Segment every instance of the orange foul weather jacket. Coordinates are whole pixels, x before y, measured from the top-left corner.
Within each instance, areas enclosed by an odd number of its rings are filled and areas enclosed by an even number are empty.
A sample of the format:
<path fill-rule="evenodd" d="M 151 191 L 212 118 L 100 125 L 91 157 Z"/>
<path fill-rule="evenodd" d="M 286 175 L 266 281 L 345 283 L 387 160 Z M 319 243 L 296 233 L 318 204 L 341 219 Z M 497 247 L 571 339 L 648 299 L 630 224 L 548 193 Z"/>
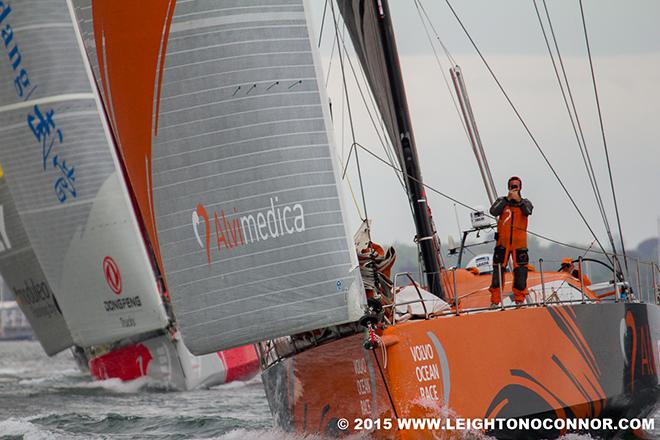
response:
<path fill-rule="evenodd" d="M 514 260 L 514 279 L 513 286 L 514 300 L 521 303 L 527 293 L 527 276 L 529 259 L 527 245 L 527 231 L 528 217 L 532 214 L 533 204 L 527 199 L 522 199 L 519 203 L 501 196 L 495 201 L 490 210 L 492 216 L 498 216 L 497 231 L 497 242 L 493 257 L 493 278 L 490 289 L 491 295 L 491 302 L 496 304 L 500 302 L 501 296 L 497 266 L 499 264 L 502 283 L 505 283 L 505 268 L 511 255 Z"/>

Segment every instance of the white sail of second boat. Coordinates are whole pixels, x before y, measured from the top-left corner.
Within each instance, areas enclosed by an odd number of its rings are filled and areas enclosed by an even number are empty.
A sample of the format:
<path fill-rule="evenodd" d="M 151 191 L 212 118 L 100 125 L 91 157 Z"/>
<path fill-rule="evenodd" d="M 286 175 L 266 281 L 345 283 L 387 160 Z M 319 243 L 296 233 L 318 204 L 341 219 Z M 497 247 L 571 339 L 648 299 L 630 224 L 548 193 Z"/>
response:
<path fill-rule="evenodd" d="M 104 129 L 105 117 L 98 103 L 94 84 L 87 69 L 66 1 L 30 1 L 0 2 L 0 25 L 3 43 L 0 47 L 0 160 L 5 167 L 6 179 L 29 240 L 57 300 L 76 344 L 86 346 L 116 341 L 124 337 L 166 327 L 167 319 L 156 285 L 154 275 L 108 131 Z"/>
<path fill-rule="evenodd" d="M 49 285 L 31 246 L 18 214 L 4 177 L 4 171 L 0 167 L 0 273 L 6 284 L 16 297 L 16 301 L 28 320 L 36 337 L 48 355 L 53 355 L 73 345 L 73 341 L 52 288 Z"/>

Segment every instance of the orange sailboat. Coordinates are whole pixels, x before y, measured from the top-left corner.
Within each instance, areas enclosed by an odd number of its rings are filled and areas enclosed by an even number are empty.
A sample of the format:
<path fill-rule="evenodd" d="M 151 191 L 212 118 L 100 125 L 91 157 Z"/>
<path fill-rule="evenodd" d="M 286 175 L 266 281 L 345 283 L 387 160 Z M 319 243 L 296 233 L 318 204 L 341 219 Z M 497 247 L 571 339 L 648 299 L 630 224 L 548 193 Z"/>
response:
<path fill-rule="evenodd" d="M 660 313 L 655 297 L 648 292 L 633 293 L 616 268 L 616 255 L 608 268 L 614 280 L 591 286 L 584 277 L 564 272 L 543 272 L 531 267 L 527 281 L 530 293 L 522 305 L 513 303 L 512 280 L 503 284 L 503 304 L 492 308 L 489 288 L 494 267 L 489 256 L 478 256 L 474 267 L 447 269 L 439 259 L 440 253 L 419 167 L 387 0 L 362 1 L 338 0 L 339 8 L 399 159 L 416 224 L 418 243 L 426 277 L 425 290 L 415 284 L 399 289 L 381 281 L 379 295 L 369 301 L 370 309 L 360 322 L 369 329 L 365 332 L 350 325 L 260 343 L 264 381 L 272 410 L 279 424 L 291 430 L 339 435 L 350 432 L 370 432 L 375 438 L 438 438 L 451 433 L 440 428 L 408 429 L 397 423 L 402 419 L 463 418 L 486 419 L 536 418 L 545 419 L 581 419 L 639 417 L 651 412 L 659 397 L 658 346 L 660 335 Z M 450 71 L 491 203 L 496 195 L 458 66 Z M 568 432 L 564 429 L 509 430 L 499 427 L 483 429 L 499 438 L 549 438 Z M 473 212 L 474 231 L 493 229 L 483 212 Z M 387 281 L 390 274 L 375 264 L 363 267 L 363 278 L 374 269 Z M 614 436 L 617 430 L 592 431 L 597 436 Z M 582 257 L 575 260 L 582 275 Z M 465 235 L 459 253 L 464 252 Z"/>
<path fill-rule="evenodd" d="M 526 303 L 513 305 L 511 280 L 503 284 L 503 299 L 498 308 L 489 307 L 493 263 L 477 260 L 475 267 L 450 269 L 444 264 L 421 173 L 388 4 L 385 0 L 337 1 L 392 144 L 413 214 L 424 277 L 422 283 L 399 284 L 410 275 L 391 273 L 395 253 L 372 242 L 367 220 L 351 241 L 341 193 L 342 168 L 336 159 L 329 111 L 307 5 L 302 0 L 237 2 L 176 1 L 154 2 L 154 7 L 136 8 L 128 1 L 71 0 L 94 76 L 125 164 L 156 260 L 170 296 L 183 343 L 196 356 L 257 342 L 267 397 L 277 423 L 286 430 L 333 435 L 367 431 L 379 438 L 440 438 L 445 431 L 402 429 L 396 422 L 409 418 L 618 418 L 644 415 L 658 401 L 658 342 L 660 338 L 660 313 L 654 297 L 648 303 L 624 281 L 616 258 L 605 255 L 614 278 L 609 284 L 589 285 L 567 272 L 529 271 Z M 487 188 L 489 175 L 460 75 L 457 69 L 453 74 Z M 524 432 L 484 429 L 499 437 L 559 436 L 563 430 Z M 491 228 L 483 213 L 474 230 Z M 371 420 L 357 427 L 355 419 Z"/>

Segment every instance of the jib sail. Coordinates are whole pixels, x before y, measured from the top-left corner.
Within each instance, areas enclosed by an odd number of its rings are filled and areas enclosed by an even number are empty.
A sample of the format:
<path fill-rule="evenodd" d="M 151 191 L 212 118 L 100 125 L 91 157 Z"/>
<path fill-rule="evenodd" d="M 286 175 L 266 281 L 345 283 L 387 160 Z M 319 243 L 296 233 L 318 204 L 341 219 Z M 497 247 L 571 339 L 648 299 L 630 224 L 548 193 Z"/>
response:
<path fill-rule="evenodd" d="M 74 24 L 65 0 L 0 2 L 0 25 L 2 40 L 0 47 L 0 160 L 5 167 L 6 179 L 29 240 L 62 311 L 75 343 L 82 346 L 106 343 L 128 336 L 165 327 L 167 321 L 154 276 L 108 132 L 104 130 L 105 118 L 97 99 L 95 85 L 84 64 L 83 53 L 76 36 Z"/>
<path fill-rule="evenodd" d="M 3 171 L 0 166 L 0 272 L 6 284 L 15 295 L 17 303 L 30 323 L 34 333 L 45 351 L 49 355 L 53 355 L 73 345 L 73 341 L 54 294 L 45 277 L 28 239 L 19 217 L 5 181 Z"/>
<path fill-rule="evenodd" d="M 343 216 L 335 152 L 329 132 L 329 117 L 303 0 L 259 0 L 246 5 L 236 1 L 146 1 L 137 8 L 129 1 L 74 0 L 78 23 L 142 213 L 164 273 L 184 342 L 195 355 L 359 319 L 363 293 L 353 246 Z"/>

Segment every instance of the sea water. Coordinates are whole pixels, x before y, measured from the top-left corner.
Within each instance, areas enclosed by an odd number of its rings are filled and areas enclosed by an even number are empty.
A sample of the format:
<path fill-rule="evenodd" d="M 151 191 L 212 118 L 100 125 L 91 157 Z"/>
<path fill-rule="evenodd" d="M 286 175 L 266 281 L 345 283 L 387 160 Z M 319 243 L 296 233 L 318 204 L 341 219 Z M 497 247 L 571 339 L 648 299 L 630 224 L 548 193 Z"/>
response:
<path fill-rule="evenodd" d="M 165 389 L 160 385 L 141 380 L 125 383 L 118 380 L 92 381 L 89 375 L 79 372 L 71 355 L 67 351 L 49 359 L 36 342 L 22 341 L 18 342 L 0 342 L 0 439 L 22 439 L 29 440 L 52 439 L 134 439 L 195 439 L 250 440 L 254 439 L 321 440 L 319 436 L 304 436 L 283 432 L 274 426 L 260 379 L 257 377 L 246 382 L 235 382 L 205 390 L 178 392 Z M 592 437 L 579 435 L 568 435 L 562 440 L 586 440 Z M 660 413 L 656 413 L 656 425 L 660 426 Z M 466 438 L 488 438 L 467 434 Z M 350 440 L 364 437 L 351 435 Z"/>
<path fill-rule="evenodd" d="M 0 438 L 49 439 L 166 439 L 210 438 L 247 440 L 261 438 L 279 439 L 284 435 L 274 427 L 261 382 L 258 377 L 246 382 L 236 382 L 206 390 L 177 392 L 165 389 L 160 385 L 141 380 L 125 383 L 118 380 L 92 381 L 88 374 L 80 373 L 68 351 L 48 359 L 37 342 L 0 342 Z"/>

